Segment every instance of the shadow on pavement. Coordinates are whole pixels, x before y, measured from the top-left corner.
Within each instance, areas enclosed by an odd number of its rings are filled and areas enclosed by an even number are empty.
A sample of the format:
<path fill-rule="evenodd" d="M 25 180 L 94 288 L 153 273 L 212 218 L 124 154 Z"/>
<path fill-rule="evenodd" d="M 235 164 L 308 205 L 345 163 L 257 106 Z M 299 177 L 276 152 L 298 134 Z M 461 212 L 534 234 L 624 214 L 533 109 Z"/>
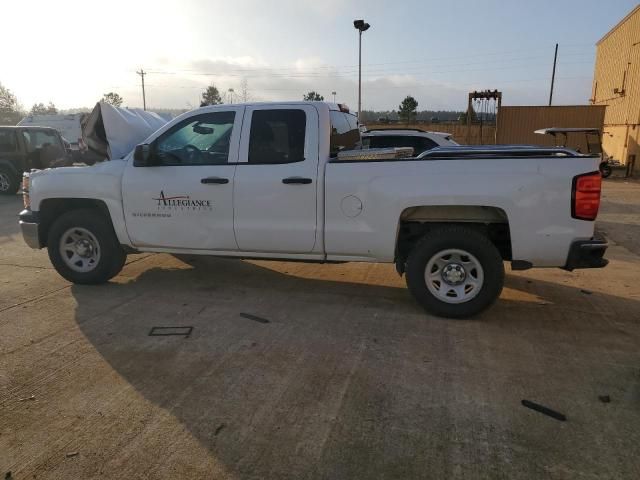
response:
<path fill-rule="evenodd" d="M 457 321 L 425 316 L 404 288 L 328 280 L 306 279 L 277 272 L 244 261 L 203 258 L 186 259 L 194 268 L 175 262 L 176 268 L 151 268 L 125 283 L 94 287 L 73 286 L 78 327 L 114 370 L 149 401 L 171 413 L 211 454 L 212 461 L 222 465 L 232 478 L 497 478 L 541 478 L 568 468 L 577 476 L 628 478 L 635 470 L 629 455 L 638 449 L 638 434 L 625 425 L 638 425 L 640 416 L 633 403 L 638 401 L 637 376 L 640 302 L 601 294 L 586 295 L 576 288 L 508 275 L 506 287 L 525 300 L 503 299 L 478 319 Z M 518 405 L 522 397 L 548 403 L 566 412 L 572 422 L 563 427 Z M 194 326 L 191 338 L 147 336 L 152 326 Z M 149 458 L 155 469 L 171 469 L 170 461 L 140 441 L 140 458 Z M 605 391 L 620 400 L 614 417 L 603 416 L 596 394 Z M 193 479 L 212 471 L 213 464 L 194 465 Z M 251 314 L 268 322 L 251 321 Z"/>

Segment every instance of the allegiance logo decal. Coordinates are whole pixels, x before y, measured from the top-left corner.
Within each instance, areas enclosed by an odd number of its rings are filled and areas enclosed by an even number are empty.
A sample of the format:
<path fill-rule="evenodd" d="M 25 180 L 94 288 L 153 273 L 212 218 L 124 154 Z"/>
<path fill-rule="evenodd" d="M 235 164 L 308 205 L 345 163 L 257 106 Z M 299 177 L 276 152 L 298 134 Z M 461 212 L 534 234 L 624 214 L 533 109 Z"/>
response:
<path fill-rule="evenodd" d="M 206 199 L 194 199 L 187 195 L 183 195 L 169 196 L 165 195 L 164 191 L 161 191 L 159 197 L 152 199 L 157 202 L 157 208 L 160 210 L 212 210 L 213 206 L 210 200 Z"/>
<path fill-rule="evenodd" d="M 170 218 L 175 214 L 179 214 L 190 211 L 213 211 L 213 205 L 211 201 L 207 199 L 194 199 L 187 195 L 181 195 L 169 196 L 165 195 L 164 191 L 161 191 L 159 196 L 153 199 L 156 203 L 157 210 L 153 211 L 135 211 L 130 214 L 134 217 L 157 218 Z"/>

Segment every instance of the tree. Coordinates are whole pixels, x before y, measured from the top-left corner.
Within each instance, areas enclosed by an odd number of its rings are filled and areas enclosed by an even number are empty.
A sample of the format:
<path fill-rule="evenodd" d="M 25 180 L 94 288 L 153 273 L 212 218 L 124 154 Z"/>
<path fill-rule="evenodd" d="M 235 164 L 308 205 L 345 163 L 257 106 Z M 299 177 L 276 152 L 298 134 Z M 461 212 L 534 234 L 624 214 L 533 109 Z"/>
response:
<path fill-rule="evenodd" d="M 15 96 L 9 89 L 5 87 L 0 83 L 0 112 L 4 113 L 13 112 L 18 110 L 18 104 L 17 100 Z"/>
<path fill-rule="evenodd" d="M 30 115 L 54 115 L 58 113 L 58 111 L 54 104 L 51 102 L 46 106 L 41 102 L 33 105 L 30 111 Z"/>
<path fill-rule="evenodd" d="M 54 104 L 50 101 L 46 109 L 46 114 L 50 115 L 54 115 L 58 113 L 58 111 Z"/>
<path fill-rule="evenodd" d="M 15 96 L 11 91 L 0 83 L 0 125 L 13 125 L 17 123 L 22 116 L 21 109 Z"/>
<path fill-rule="evenodd" d="M 401 119 L 407 123 L 411 120 L 416 118 L 417 112 L 418 102 L 411 96 L 407 96 L 402 102 L 399 106 L 399 110 L 398 113 Z"/>
<path fill-rule="evenodd" d="M 47 107 L 42 103 L 38 103 L 33 105 L 29 113 L 32 115 L 43 115 L 47 113 Z"/>
<path fill-rule="evenodd" d="M 123 101 L 122 97 L 117 93 L 113 92 L 110 92 L 103 95 L 102 102 L 112 105 L 116 107 L 120 107 L 122 105 Z"/>
<path fill-rule="evenodd" d="M 458 118 L 458 120 L 459 124 L 466 125 L 467 123 L 467 112 L 463 112 Z M 471 108 L 471 123 L 477 123 L 478 117 L 472 105 Z"/>
<path fill-rule="evenodd" d="M 219 92 L 218 88 L 213 84 L 209 85 L 202 94 L 202 98 L 200 106 L 215 105 L 222 103 L 222 99 Z"/>
<path fill-rule="evenodd" d="M 306 101 L 324 101 L 324 97 L 322 96 L 318 93 L 314 91 L 309 92 L 303 96 L 303 100 Z"/>
<path fill-rule="evenodd" d="M 250 99 L 250 95 L 247 78 L 243 78 L 242 83 L 241 81 L 240 95 L 242 102 L 247 103 Z"/>

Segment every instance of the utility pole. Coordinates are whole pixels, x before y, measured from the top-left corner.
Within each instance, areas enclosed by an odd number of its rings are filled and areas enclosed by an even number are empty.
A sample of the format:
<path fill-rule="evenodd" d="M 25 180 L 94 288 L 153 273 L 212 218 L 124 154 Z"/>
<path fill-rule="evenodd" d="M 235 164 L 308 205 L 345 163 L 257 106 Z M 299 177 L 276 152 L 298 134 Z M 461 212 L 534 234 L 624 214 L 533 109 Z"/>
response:
<path fill-rule="evenodd" d="M 554 87 L 555 76 L 557 60 L 558 48 L 558 43 L 556 43 L 555 48 L 554 60 L 552 74 L 551 85 L 549 99 L 549 106 L 553 105 L 552 104 L 553 93 Z"/>
<path fill-rule="evenodd" d="M 141 68 L 140 71 L 136 71 L 137 74 L 141 76 L 142 86 L 143 106 L 143 110 L 147 111 L 146 110 L 146 100 L 145 91 L 144 76 L 148 73 Z"/>

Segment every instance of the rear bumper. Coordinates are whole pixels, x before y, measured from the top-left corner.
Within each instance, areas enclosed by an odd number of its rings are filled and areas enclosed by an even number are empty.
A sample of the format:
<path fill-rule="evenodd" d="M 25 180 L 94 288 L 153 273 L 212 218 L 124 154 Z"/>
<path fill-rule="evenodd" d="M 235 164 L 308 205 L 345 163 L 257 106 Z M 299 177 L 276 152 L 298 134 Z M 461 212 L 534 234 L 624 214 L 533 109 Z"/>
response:
<path fill-rule="evenodd" d="M 586 240 L 576 241 L 571 244 L 566 264 L 563 268 L 569 271 L 576 269 L 593 268 L 603 268 L 610 262 L 603 257 L 609 244 L 603 237 L 595 237 L 590 240 Z"/>
<path fill-rule="evenodd" d="M 39 239 L 39 217 L 38 212 L 33 212 L 28 209 L 26 209 L 19 213 L 19 223 L 25 243 L 30 247 L 34 249 L 40 249 L 42 246 Z"/>

